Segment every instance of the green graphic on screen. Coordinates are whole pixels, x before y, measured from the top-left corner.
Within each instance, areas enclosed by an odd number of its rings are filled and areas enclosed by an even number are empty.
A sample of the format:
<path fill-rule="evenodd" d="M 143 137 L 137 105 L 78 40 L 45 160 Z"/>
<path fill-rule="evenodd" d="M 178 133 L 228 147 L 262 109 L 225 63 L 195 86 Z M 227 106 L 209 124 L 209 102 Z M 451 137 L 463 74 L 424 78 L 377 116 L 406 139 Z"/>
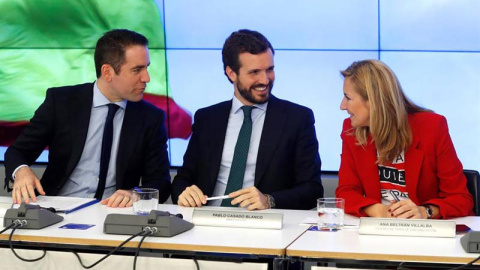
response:
<path fill-rule="evenodd" d="M 36 108 L 43 102 L 47 88 L 91 82 L 96 80 L 93 55 L 96 42 L 102 34 L 112 29 L 122 28 L 140 32 L 148 38 L 151 64 L 149 70 L 151 80 L 145 92 L 144 99 L 163 109 L 168 115 L 167 127 L 170 138 L 180 138 L 187 139 L 191 133 L 191 115 L 174 102 L 172 92 L 168 84 L 164 29 L 161 14 L 157 5 L 153 0 L 124 0 L 120 1 L 108 0 L 0 0 L 0 79 L 0 145 L 9 145 L 18 135 L 33 115 Z"/>

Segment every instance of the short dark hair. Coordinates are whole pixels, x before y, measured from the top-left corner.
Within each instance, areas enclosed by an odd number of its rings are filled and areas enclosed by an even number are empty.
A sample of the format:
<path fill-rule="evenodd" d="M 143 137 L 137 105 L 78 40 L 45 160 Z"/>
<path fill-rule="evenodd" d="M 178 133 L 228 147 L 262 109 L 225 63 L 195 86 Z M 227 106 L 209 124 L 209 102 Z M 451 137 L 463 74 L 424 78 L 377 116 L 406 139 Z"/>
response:
<path fill-rule="evenodd" d="M 257 54 L 262 53 L 270 49 L 274 55 L 274 50 L 271 44 L 267 39 L 267 38 L 260 33 L 256 31 L 246 29 L 242 29 L 232 33 L 226 40 L 223 47 L 222 52 L 222 57 L 224 68 L 224 72 L 230 82 L 232 82 L 228 76 L 226 72 L 226 67 L 229 66 L 237 75 L 240 68 L 239 55 L 241 53 L 247 52 L 251 54 Z"/>
<path fill-rule="evenodd" d="M 120 71 L 121 67 L 125 62 L 125 52 L 126 48 L 136 45 L 148 46 L 148 39 L 143 35 L 133 31 L 125 29 L 117 29 L 106 32 L 97 42 L 94 55 L 95 66 L 97 79 L 101 76 L 101 68 L 103 64 L 110 64 L 117 75 Z"/>

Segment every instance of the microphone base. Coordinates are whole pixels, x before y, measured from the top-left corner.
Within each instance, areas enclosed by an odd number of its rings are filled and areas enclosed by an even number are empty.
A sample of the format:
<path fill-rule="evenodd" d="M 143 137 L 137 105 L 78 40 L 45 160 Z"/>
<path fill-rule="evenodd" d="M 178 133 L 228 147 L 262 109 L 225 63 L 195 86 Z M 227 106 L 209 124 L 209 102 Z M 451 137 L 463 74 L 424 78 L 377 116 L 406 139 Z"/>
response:
<path fill-rule="evenodd" d="M 470 231 L 460 239 L 461 244 L 464 250 L 469 253 L 480 253 L 480 232 L 478 231 Z"/>
<path fill-rule="evenodd" d="M 171 215 L 165 212 L 163 212 L 152 210 L 151 214 L 144 216 L 120 214 L 108 214 L 104 223 L 104 233 L 111 234 L 133 235 L 142 231 L 146 228 L 156 228 L 156 232 L 155 232 L 149 236 L 166 237 L 170 237 L 187 231 L 193 228 L 195 225 L 176 216 Z"/>
<path fill-rule="evenodd" d="M 20 229 L 41 229 L 50 226 L 59 222 L 63 221 L 64 217 L 61 216 L 45 209 L 39 209 L 37 205 L 35 209 L 29 207 L 33 206 L 23 204 L 17 209 L 8 209 L 5 214 L 3 224 L 5 228 L 15 222 L 15 220 L 26 221 L 26 225 L 18 228 Z"/>

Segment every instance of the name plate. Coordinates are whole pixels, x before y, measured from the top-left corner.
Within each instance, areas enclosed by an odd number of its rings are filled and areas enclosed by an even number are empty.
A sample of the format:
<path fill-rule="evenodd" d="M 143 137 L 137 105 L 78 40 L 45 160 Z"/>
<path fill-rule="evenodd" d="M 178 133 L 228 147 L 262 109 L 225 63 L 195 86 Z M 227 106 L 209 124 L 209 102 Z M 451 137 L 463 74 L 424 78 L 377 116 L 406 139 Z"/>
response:
<path fill-rule="evenodd" d="M 283 225 L 283 213 L 265 213 L 249 211 L 230 211 L 216 210 L 194 209 L 192 220 L 192 223 L 198 226 L 209 226 L 232 227 L 252 228 L 271 229 L 282 229 Z"/>
<path fill-rule="evenodd" d="M 434 237 L 455 237 L 456 233 L 456 222 L 452 220 L 442 220 L 420 219 L 400 219 L 378 218 L 370 218 L 366 217 L 364 218 L 360 218 L 359 234 L 368 235 L 379 235 L 402 236 L 411 236 Z"/>

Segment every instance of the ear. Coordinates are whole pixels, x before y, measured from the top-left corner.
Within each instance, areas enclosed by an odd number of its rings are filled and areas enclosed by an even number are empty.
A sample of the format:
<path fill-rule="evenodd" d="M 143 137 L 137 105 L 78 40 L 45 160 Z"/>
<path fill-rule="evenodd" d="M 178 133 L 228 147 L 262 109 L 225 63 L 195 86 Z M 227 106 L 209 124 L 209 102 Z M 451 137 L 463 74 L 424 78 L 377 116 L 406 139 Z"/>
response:
<path fill-rule="evenodd" d="M 237 75 L 233 69 L 232 69 L 228 66 L 227 65 L 225 72 L 226 70 L 226 73 L 228 77 L 231 81 L 236 82 Z"/>
<path fill-rule="evenodd" d="M 112 77 L 115 71 L 114 70 L 112 66 L 108 64 L 103 64 L 101 67 L 101 74 L 104 79 L 109 82 L 112 80 Z"/>

